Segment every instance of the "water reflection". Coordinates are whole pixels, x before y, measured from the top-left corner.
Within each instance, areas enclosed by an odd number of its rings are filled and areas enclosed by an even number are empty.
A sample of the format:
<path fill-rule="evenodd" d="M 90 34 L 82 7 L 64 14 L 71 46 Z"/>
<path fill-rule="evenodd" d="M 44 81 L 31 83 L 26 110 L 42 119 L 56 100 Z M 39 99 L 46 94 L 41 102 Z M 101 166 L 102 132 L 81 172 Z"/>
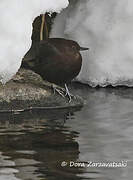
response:
<path fill-rule="evenodd" d="M 133 163 L 133 114 L 133 89 L 125 88 L 121 87 L 119 88 L 108 88 L 106 89 L 102 88 L 94 89 L 84 88 L 82 96 L 88 100 L 86 106 L 82 109 L 82 113 L 78 112 L 76 114 L 77 119 L 83 121 L 78 122 L 78 127 L 76 122 L 74 126 L 76 131 L 80 132 L 80 135 L 78 139 L 80 153 L 79 157 L 81 161 L 88 160 L 88 161 L 105 162 L 114 162 L 112 161 L 121 162 L 122 160 L 127 161 L 127 167 L 121 168 L 95 168 L 99 170 L 102 177 L 102 179 L 121 180 L 128 180 L 132 179 Z M 81 96 L 81 90 L 79 89 L 77 91 Z M 94 170 L 96 169 L 94 168 L 91 168 L 87 171 Z M 85 176 L 89 178 L 89 175 Z"/>
<path fill-rule="evenodd" d="M 62 177 L 64 179 L 78 179 L 75 174 L 83 172 L 82 170 L 73 168 L 65 167 L 61 167 L 62 161 L 70 162 L 71 161 L 77 161 L 79 154 L 79 147 L 78 143 L 75 139 L 79 133 L 69 129 L 65 124 L 67 120 L 74 117 L 74 111 L 79 109 L 75 109 L 70 111 L 65 110 L 63 111 L 36 111 L 27 113 L 19 114 L 7 114 L 1 114 L 0 121 L 0 148 L 3 153 L 3 158 L 7 154 L 9 160 L 5 159 L 5 165 L 3 162 L 1 163 L 6 169 L 12 180 L 16 180 L 11 175 L 17 174 L 15 178 L 27 180 L 32 179 L 32 180 L 47 179 L 58 179 Z M 2 180 L 3 176 L 0 170 L 0 176 L 1 180 Z M 10 173 L 12 165 L 14 168 L 11 173 Z M 10 164 L 10 161 L 13 162 L 13 165 Z M 4 177 L 6 180 L 6 175 Z"/>
<path fill-rule="evenodd" d="M 46 180 L 74 180 L 96 179 L 99 180 L 132 180 L 133 162 L 133 96 L 132 89 L 120 88 L 115 89 L 111 88 L 105 89 L 93 89 L 83 86 L 79 87 L 79 84 L 78 87 L 74 86 L 74 94 L 77 94 L 83 97 L 87 104 L 81 109 L 50 111 L 38 111 L 20 114 L 1 114 L 0 119 L 0 176 L 0 180 L 7 180 L 10 176 L 10 180 Z M 115 168 L 80 167 L 69 167 L 70 162 L 85 162 L 87 165 L 87 161 L 102 162 L 112 162 L 114 161 L 119 162 L 123 160 L 128 162 L 127 167 Z M 60 163 L 64 162 L 68 164 L 62 167 Z"/>

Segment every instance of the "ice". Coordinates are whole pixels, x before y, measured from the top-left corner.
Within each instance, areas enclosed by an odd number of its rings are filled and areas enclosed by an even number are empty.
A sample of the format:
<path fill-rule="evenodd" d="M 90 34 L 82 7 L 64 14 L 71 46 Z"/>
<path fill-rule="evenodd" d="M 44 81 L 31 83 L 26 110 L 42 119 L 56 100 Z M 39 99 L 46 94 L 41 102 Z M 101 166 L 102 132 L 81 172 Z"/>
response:
<path fill-rule="evenodd" d="M 89 47 L 91 49 L 87 52 L 82 52 L 83 60 L 83 64 L 81 72 L 77 79 L 82 82 L 89 84 L 92 86 L 100 85 L 101 86 L 105 86 L 109 84 L 116 85 L 122 85 L 133 86 L 133 0 L 71 0 L 69 6 L 59 14 L 55 20 L 51 34 L 51 37 L 63 37 L 75 40 L 79 42 L 83 46 Z"/>
<path fill-rule="evenodd" d="M 68 4 L 68 0 L 16 0 L 1 0 L 0 3 L 0 10 L 1 14 L 0 19 L 0 68 L 0 81 L 3 83 L 7 82 L 12 76 L 16 73 L 20 66 L 22 58 L 29 48 L 31 43 L 32 23 L 35 17 L 43 13 L 48 12 L 59 12 L 63 9 L 61 8 L 66 8 Z"/>

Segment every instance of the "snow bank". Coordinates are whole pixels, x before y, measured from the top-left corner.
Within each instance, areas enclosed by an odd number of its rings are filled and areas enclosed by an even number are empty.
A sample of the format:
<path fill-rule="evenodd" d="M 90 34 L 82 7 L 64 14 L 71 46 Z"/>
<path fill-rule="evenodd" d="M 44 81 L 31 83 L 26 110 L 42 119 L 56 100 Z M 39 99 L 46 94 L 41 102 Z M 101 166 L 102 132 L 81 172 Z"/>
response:
<path fill-rule="evenodd" d="M 0 10 L 1 14 L 0 19 L 0 68 L 0 79 L 2 83 L 4 83 L 10 79 L 17 71 L 20 66 L 21 62 L 21 60 L 26 52 L 29 48 L 31 43 L 32 23 L 35 17 L 47 11 L 50 12 L 54 11 L 59 12 L 63 9 L 61 8 L 66 8 L 68 4 L 68 0 L 1 0 L 0 3 Z"/>
<path fill-rule="evenodd" d="M 94 86 L 98 85 L 105 86 L 109 84 L 116 85 L 121 84 L 129 86 L 133 86 L 133 0 L 72 0 L 68 8 L 63 11 L 57 17 L 55 21 L 51 35 L 51 37 L 65 37 L 71 39 L 77 40 L 81 45 L 85 46 L 90 47 L 90 51 L 82 53 L 83 57 L 83 63 L 82 70 L 78 78 L 79 81 L 90 84 L 90 85 Z"/>

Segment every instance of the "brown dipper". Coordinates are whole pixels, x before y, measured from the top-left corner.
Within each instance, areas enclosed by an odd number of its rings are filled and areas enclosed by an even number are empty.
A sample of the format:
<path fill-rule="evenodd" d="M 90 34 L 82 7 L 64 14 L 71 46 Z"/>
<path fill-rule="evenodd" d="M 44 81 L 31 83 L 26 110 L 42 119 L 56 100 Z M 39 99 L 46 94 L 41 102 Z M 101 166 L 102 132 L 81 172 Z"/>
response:
<path fill-rule="evenodd" d="M 89 48 L 80 47 L 78 43 L 72 40 L 69 40 L 61 38 L 49 38 L 49 39 L 41 41 L 35 44 L 33 44 L 28 52 L 25 56 L 24 60 L 22 62 L 22 67 L 26 68 L 31 69 L 40 75 L 43 79 L 55 84 L 60 85 L 65 85 L 66 92 L 66 96 L 67 94 L 69 98 L 69 101 L 71 101 L 71 94 L 70 94 L 66 85 L 68 83 L 78 75 L 81 69 L 82 62 L 82 58 L 80 52 L 78 51 L 88 50 Z M 59 90 L 57 91 L 62 95 L 63 95 Z M 32 51 L 32 55 L 31 57 L 31 53 Z"/>

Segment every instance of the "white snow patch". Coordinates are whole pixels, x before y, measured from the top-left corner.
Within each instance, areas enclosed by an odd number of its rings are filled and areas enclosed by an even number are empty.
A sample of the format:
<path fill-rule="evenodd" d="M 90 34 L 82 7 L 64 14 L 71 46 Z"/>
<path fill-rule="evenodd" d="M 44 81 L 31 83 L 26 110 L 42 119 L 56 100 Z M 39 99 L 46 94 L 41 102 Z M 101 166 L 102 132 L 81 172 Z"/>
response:
<path fill-rule="evenodd" d="M 66 8 L 68 4 L 68 0 L 1 0 L 0 3 L 0 10 L 1 14 L 0 19 L 0 81 L 3 83 L 7 82 L 17 71 L 21 64 L 21 61 L 24 55 L 29 48 L 31 44 L 32 23 L 35 17 L 43 13 L 48 12 L 59 12 L 64 8 Z"/>
<path fill-rule="evenodd" d="M 82 82 L 87 83 L 93 86 L 99 85 L 104 86 L 111 84 L 115 86 L 120 84 L 129 86 L 133 86 L 133 0 L 72 0 L 71 3 L 67 9 L 63 10 L 61 14 L 59 14 L 55 20 L 52 32 L 50 37 L 63 37 L 75 40 L 79 42 L 83 46 L 89 47 L 91 49 L 87 52 L 82 52 L 83 59 L 83 63 L 82 70 L 77 79 Z"/>

